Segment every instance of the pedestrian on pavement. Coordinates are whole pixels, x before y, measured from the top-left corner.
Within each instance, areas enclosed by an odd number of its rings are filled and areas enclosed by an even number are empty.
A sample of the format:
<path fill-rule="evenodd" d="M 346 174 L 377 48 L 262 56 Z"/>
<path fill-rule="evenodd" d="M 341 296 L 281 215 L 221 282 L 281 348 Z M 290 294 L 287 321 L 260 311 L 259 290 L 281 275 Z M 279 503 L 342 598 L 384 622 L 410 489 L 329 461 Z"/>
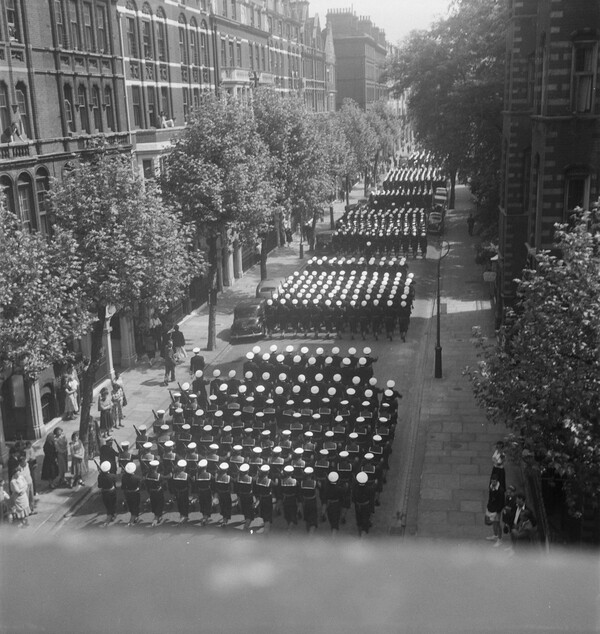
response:
<path fill-rule="evenodd" d="M 19 456 L 21 452 L 21 444 L 18 440 L 14 445 L 10 447 L 9 452 L 9 456 L 7 464 L 9 482 L 12 477 L 14 473 L 17 469 L 19 465 Z"/>
<path fill-rule="evenodd" d="M 64 486 L 68 484 L 67 482 L 66 475 L 68 471 L 68 442 L 65 434 L 62 428 L 58 427 L 54 430 L 55 441 L 55 445 L 57 452 L 58 473 L 57 480 L 55 483 L 58 486 Z"/>
<path fill-rule="evenodd" d="M 28 517 L 31 513 L 31 509 L 29 504 L 28 489 L 28 485 L 20 465 L 14 473 L 10 483 L 12 505 L 11 510 L 14 519 L 18 519 L 20 529 L 28 526 Z"/>
<path fill-rule="evenodd" d="M 156 354 L 156 340 L 151 329 L 147 328 L 143 330 L 142 336 L 143 348 L 148 358 L 149 364 L 152 368 Z"/>
<path fill-rule="evenodd" d="M 121 402 L 122 408 L 126 407 L 128 403 L 124 385 L 123 379 L 119 372 L 115 372 L 113 382 L 118 384 L 123 392 L 122 403 Z M 121 418 L 126 418 L 126 416 L 122 410 Z"/>
<path fill-rule="evenodd" d="M 500 522 L 501 514 L 505 504 L 505 491 L 501 486 L 496 475 L 493 474 L 489 485 L 488 500 L 485 517 L 485 523 L 492 526 L 493 535 L 486 537 L 486 540 L 494 542 L 494 547 L 501 546 L 502 532 Z"/>
<path fill-rule="evenodd" d="M 102 432 L 108 434 L 112 431 L 113 425 L 113 404 L 112 397 L 107 387 L 102 387 L 98 400 L 98 410 L 100 413 L 100 428 Z"/>
<path fill-rule="evenodd" d="M 58 466 L 58 459 L 56 446 L 54 440 L 54 433 L 48 433 L 43 448 L 44 457 L 42 465 L 41 479 L 48 482 L 50 490 L 55 488 L 54 480 L 55 481 L 59 473 Z"/>
<path fill-rule="evenodd" d="M 162 350 L 163 344 L 163 326 L 162 322 L 157 315 L 152 315 L 149 320 L 149 328 L 154 339 L 154 352 Z"/>
<path fill-rule="evenodd" d="M 473 236 L 475 221 L 474 217 L 472 213 L 471 212 L 467 220 L 468 230 L 469 236 Z"/>
<path fill-rule="evenodd" d="M 112 388 L 111 398 L 112 402 L 112 418 L 115 428 L 120 427 L 124 427 L 123 420 L 123 406 L 124 392 L 120 385 L 116 381 L 112 381 Z"/>
<path fill-rule="evenodd" d="M 176 324 L 173 328 L 173 331 L 171 337 L 172 342 L 176 357 L 176 362 L 180 362 L 187 358 L 187 354 L 185 348 L 185 337 L 178 327 L 180 326 Z"/>
<path fill-rule="evenodd" d="M 175 381 L 175 369 L 176 365 L 175 352 L 171 340 L 166 340 L 163 353 L 165 363 L 163 385 L 167 386 L 170 381 Z"/>
<path fill-rule="evenodd" d="M 101 444 L 101 433 L 99 420 L 90 414 L 88 421 L 87 453 L 89 459 L 99 456 L 99 451 Z"/>
<path fill-rule="evenodd" d="M 79 437 L 79 433 L 77 431 L 72 433 L 71 437 L 71 441 L 69 444 L 69 449 L 71 456 L 71 472 L 73 476 L 73 486 L 79 485 L 83 485 L 84 463 L 84 457 L 85 455 L 84 446 Z"/>
<path fill-rule="evenodd" d="M 111 464 L 108 460 L 100 463 L 100 470 L 97 483 L 101 493 L 102 500 L 106 510 L 106 520 L 102 526 L 107 526 L 116 520 L 117 499 L 116 476 L 111 472 Z"/>

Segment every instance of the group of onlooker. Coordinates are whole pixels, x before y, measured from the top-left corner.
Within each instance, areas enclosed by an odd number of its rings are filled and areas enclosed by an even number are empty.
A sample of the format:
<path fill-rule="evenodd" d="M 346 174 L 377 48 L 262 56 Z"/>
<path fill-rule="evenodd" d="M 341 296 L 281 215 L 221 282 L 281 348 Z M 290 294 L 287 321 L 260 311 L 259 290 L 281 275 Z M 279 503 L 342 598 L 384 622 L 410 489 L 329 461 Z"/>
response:
<path fill-rule="evenodd" d="M 4 480 L 0 477 L 0 523 L 7 519 L 12 522 L 16 520 L 20 528 L 28 525 L 28 516 L 35 512 L 35 504 L 36 492 L 34 476 L 36 463 L 31 441 L 15 443 L 10 449 L 8 463 L 8 492 L 5 488 Z"/>
<path fill-rule="evenodd" d="M 534 514 L 526 505 L 525 493 L 517 492 L 514 486 L 506 486 L 505 463 L 505 446 L 503 441 L 498 441 L 491 459 L 493 464 L 489 484 L 488 499 L 485 516 L 485 524 L 492 526 L 493 534 L 485 538 L 493 542 L 494 548 L 502 545 L 503 535 L 509 535 L 511 544 L 505 549 L 513 553 L 515 546 L 535 542 L 536 528 L 536 520 Z"/>

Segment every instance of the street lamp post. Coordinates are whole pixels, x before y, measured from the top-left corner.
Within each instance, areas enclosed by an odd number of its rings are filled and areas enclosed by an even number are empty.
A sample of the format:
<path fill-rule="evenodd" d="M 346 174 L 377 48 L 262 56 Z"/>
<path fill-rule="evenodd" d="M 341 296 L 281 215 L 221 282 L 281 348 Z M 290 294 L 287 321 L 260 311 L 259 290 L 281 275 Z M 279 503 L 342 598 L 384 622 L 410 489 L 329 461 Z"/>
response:
<path fill-rule="evenodd" d="M 440 290 L 441 272 L 441 262 L 443 258 L 447 256 L 450 250 L 450 243 L 440 240 L 440 255 L 438 259 L 437 274 L 437 334 L 435 350 L 435 360 L 434 377 L 438 379 L 442 377 L 442 358 L 441 335 L 441 322 L 440 318 L 441 310 L 441 304 L 440 300 L 441 296 Z M 446 245 L 446 251 L 444 254 L 444 242 Z"/>

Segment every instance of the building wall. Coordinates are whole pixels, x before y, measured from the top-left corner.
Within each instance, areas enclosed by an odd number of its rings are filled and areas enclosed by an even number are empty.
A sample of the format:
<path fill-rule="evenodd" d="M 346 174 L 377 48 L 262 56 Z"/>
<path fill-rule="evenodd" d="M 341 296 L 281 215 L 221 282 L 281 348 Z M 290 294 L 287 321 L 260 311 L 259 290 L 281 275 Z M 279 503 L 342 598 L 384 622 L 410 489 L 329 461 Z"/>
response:
<path fill-rule="evenodd" d="M 507 64 L 505 87 L 505 109 L 503 129 L 502 182 L 500 217 L 500 277 L 498 287 L 500 309 L 513 301 L 515 290 L 513 279 L 519 276 L 528 259 L 533 265 L 537 250 L 549 248 L 552 243 L 555 223 L 565 222 L 575 206 L 586 208 L 599 196 L 600 138 L 598 91 L 598 72 L 600 33 L 600 5 L 582 0 L 515 0 L 510 3 L 510 19 L 507 42 Z"/>
<path fill-rule="evenodd" d="M 373 24 L 369 18 L 356 16 L 352 9 L 342 9 L 328 12 L 327 18 L 332 30 L 335 49 L 336 67 L 337 105 L 338 109 L 346 98 L 350 98 L 357 102 L 362 109 L 368 109 L 371 104 L 381 99 L 387 99 L 389 89 L 382 79 L 387 56 L 387 48 L 384 32 Z"/>

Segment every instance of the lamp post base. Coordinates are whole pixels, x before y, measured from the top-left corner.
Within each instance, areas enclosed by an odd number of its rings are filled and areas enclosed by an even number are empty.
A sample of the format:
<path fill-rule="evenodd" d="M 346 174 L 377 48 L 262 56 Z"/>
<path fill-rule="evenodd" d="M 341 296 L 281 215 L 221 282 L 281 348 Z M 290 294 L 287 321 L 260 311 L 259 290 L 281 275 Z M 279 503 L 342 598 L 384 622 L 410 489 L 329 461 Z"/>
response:
<path fill-rule="evenodd" d="M 438 379 L 442 377 L 442 346 L 435 346 L 435 362 L 434 377 Z"/>

